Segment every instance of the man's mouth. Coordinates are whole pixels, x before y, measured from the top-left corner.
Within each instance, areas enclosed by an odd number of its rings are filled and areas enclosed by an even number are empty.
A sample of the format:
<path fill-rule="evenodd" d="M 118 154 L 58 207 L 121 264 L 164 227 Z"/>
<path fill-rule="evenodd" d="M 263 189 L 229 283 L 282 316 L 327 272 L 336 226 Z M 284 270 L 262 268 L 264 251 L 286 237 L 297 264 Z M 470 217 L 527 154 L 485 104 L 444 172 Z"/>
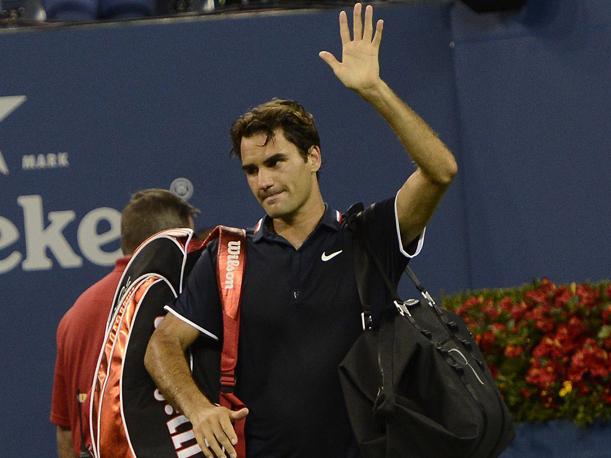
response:
<path fill-rule="evenodd" d="M 269 200 L 273 200 L 280 195 L 283 191 L 275 191 L 273 192 L 264 194 L 262 197 L 261 201 L 264 202 L 268 202 Z"/>

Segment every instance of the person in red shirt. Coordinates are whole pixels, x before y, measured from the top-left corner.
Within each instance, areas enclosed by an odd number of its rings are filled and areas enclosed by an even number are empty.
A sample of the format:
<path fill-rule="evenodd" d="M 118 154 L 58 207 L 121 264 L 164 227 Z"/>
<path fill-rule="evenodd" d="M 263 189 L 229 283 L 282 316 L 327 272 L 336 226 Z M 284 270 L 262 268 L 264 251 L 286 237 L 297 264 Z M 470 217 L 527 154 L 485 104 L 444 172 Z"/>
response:
<path fill-rule="evenodd" d="M 117 286 L 131 255 L 142 242 L 152 235 L 162 230 L 179 227 L 193 228 L 193 220 L 199 211 L 172 193 L 162 189 L 147 189 L 135 193 L 121 213 L 121 247 L 124 257 L 117 260 L 114 270 L 94 284 L 81 294 L 74 304 L 65 314 L 58 325 L 56 338 L 57 352 L 54 377 L 50 420 L 56 427 L 57 448 L 59 457 L 89 456 L 88 449 L 91 443 L 89 429 L 89 395 L 110 309 Z"/>

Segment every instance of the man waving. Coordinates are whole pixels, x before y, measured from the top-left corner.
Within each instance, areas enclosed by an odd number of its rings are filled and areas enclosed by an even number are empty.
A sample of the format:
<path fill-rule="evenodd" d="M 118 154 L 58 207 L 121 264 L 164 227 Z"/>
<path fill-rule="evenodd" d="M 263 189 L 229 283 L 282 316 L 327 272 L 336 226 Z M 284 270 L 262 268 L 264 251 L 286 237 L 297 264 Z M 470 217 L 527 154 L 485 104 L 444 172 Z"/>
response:
<path fill-rule="evenodd" d="M 191 377 L 183 352 L 200 336 L 211 341 L 223 340 L 223 326 L 216 274 L 216 244 L 211 244 L 194 267 L 187 286 L 152 337 L 146 354 L 146 366 L 165 396 L 191 420 L 198 443 L 206 457 L 235 456 L 236 436 L 231 423 L 246 417 L 246 448 L 248 457 L 358 457 L 343 400 L 336 368 L 361 331 L 359 298 L 355 282 L 352 256 L 355 233 L 342 222 L 341 214 L 324 203 L 317 176 L 323 158 L 314 118 L 296 101 L 273 99 L 241 115 L 230 128 L 234 154 L 238 157 L 252 193 L 265 212 L 265 216 L 247 235 L 247 260 L 241 303 L 240 336 L 236 394 L 248 407 L 234 412 L 216 405 L 201 392 Z M 353 11 L 352 37 L 345 12 L 340 13 L 339 26 L 343 49 L 341 61 L 325 50 L 319 54 L 345 86 L 357 92 L 383 116 L 398 137 L 416 168 L 393 198 L 377 202 L 363 212 L 359 229 L 377 252 L 389 278 L 397 282 L 409 259 L 421 250 L 425 225 L 458 170 L 453 155 L 419 116 L 399 99 L 380 77 L 378 55 L 384 23 L 379 19 L 374 28 L 372 7 L 367 5 L 363 20 L 361 4 L 356 4 Z M 382 283 L 371 281 L 375 295 L 383 305 L 388 294 Z"/>

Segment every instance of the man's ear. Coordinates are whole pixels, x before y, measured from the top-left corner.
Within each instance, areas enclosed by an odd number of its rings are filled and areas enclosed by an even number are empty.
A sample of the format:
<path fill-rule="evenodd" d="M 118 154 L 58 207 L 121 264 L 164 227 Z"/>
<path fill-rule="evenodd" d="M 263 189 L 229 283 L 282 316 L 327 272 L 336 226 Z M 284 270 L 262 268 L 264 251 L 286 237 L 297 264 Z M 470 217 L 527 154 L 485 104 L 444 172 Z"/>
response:
<path fill-rule="evenodd" d="M 322 163 L 321 151 L 319 146 L 314 145 L 309 148 L 308 153 L 308 162 L 310 165 L 312 172 L 317 172 L 320 170 Z"/>

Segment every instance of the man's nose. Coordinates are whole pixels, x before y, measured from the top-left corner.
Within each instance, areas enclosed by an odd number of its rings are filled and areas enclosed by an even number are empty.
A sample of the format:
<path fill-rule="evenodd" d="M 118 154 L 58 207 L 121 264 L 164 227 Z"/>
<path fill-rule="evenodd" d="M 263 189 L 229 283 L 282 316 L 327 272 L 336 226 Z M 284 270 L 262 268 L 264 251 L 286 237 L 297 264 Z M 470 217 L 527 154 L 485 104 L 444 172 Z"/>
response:
<path fill-rule="evenodd" d="M 271 174 L 268 170 L 263 169 L 259 169 L 257 177 L 257 184 L 259 189 L 266 189 L 270 188 L 273 184 L 273 182 Z"/>

